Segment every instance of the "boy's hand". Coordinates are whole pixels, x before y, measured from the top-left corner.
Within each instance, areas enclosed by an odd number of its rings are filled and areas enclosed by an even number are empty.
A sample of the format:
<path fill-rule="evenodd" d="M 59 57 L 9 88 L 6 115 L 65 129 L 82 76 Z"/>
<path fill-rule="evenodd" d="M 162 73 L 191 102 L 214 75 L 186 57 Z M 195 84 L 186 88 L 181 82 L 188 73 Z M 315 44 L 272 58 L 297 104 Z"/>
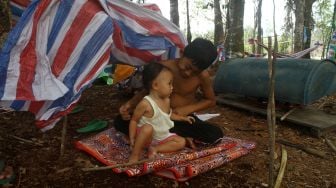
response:
<path fill-rule="evenodd" d="M 119 112 L 123 120 L 130 120 L 131 118 L 130 112 L 129 111 L 131 107 L 129 103 L 127 103 L 123 104 L 119 109 Z"/>
<path fill-rule="evenodd" d="M 187 116 L 186 118 L 185 116 L 185 122 L 186 120 L 189 124 L 193 124 L 195 122 L 195 118 L 191 116 Z"/>
<path fill-rule="evenodd" d="M 186 121 L 191 124 L 193 124 L 195 122 L 195 118 L 191 116 L 187 116 L 178 114 L 174 112 L 173 112 L 170 117 L 172 119 L 170 120 L 181 121 Z"/>
<path fill-rule="evenodd" d="M 180 116 L 180 114 L 178 120 L 181 121 L 185 121 L 189 123 L 189 124 L 193 124 L 195 121 L 194 117 L 190 116 Z"/>

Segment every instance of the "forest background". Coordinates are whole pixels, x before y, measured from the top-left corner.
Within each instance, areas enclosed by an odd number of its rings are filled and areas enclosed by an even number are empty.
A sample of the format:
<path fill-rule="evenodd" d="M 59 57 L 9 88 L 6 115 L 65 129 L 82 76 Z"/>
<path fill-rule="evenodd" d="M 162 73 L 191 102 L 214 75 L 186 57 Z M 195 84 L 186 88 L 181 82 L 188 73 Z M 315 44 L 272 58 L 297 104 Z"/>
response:
<path fill-rule="evenodd" d="M 264 50 L 248 43 L 248 39 L 254 38 L 264 42 L 265 44 L 268 36 L 274 36 L 273 29 L 273 12 L 275 17 L 275 27 L 279 42 L 279 53 L 289 54 L 304 50 L 319 42 L 322 46 L 310 54 L 306 55 L 306 58 L 322 59 L 326 58 L 328 47 L 333 30 L 335 30 L 334 19 L 334 5 L 332 0 L 280 0 L 274 1 L 275 8 L 272 0 L 205 0 L 196 0 L 192 1 L 186 0 L 141 0 L 136 3 L 154 3 L 158 5 L 161 10 L 163 15 L 181 28 L 181 29 L 190 40 L 197 37 L 204 37 L 212 40 L 217 44 L 223 43 L 230 54 L 238 53 L 243 54 L 244 52 L 261 54 Z"/>

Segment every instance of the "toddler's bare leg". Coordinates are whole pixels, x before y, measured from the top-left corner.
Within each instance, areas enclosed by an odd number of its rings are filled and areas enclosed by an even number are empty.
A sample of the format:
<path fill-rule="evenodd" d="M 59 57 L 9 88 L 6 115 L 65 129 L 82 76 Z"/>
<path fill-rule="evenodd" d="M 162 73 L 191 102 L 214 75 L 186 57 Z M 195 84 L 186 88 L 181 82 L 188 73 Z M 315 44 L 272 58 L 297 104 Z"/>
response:
<path fill-rule="evenodd" d="M 130 163 L 135 162 L 136 162 L 139 160 L 141 153 L 141 152 L 146 144 L 151 142 L 153 133 L 153 129 L 151 125 L 147 125 L 147 124 L 142 126 L 139 133 L 136 137 L 134 147 L 132 148 L 132 152 L 130 157 L 129 160 Z"/>
<path fill-rule="evenodd" d="M 177 136 L 175 136 L 171 138 L 171 139 L 164 143 L 150 148 L 148 155 L 149 158 L 154 158 L 157 153 L 161 153 L 172 152 L 177 151 L 185 147 L 186 143 L 185 139 L 183 137 Z"/>

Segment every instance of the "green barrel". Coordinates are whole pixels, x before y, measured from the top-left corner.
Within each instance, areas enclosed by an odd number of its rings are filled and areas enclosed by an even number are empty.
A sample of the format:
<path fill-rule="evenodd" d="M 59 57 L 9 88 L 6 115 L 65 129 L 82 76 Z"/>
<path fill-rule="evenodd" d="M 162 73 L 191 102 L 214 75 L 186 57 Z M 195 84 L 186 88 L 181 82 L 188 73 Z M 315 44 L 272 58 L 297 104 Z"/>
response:
<path fill-rule="evenodd" d="M 307 105 L 324 96 L 334 94 L 336 91 L 336 66 L 333 62 L 325 60 L 293 59 L 282 58 L 277 60 L 275 64 L 275 100 L 282 102 L 288 102 L 294 104 L 300 104 Z M 268 65 L 267 59 L 261 58 L 245 58 L 241 59 L 231 59 L 221 64 L 216 74 L 214 82 L 214 89 L 216 93 L 233 93 L 251 97 L 264 98 L 268 98 L 268 88 L 269 84 Z"/>

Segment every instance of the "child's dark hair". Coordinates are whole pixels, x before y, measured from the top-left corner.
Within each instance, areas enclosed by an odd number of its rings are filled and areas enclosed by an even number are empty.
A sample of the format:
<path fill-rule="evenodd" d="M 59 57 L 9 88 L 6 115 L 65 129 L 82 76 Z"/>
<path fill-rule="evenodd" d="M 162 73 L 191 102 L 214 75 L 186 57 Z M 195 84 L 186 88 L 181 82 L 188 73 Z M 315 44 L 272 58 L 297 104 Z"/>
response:
<path fill-rule="evenodd" d="M 145 89 L 149 91 L 150 91 L 153 81 L 163 70 L 169 70 L 168 68 L 163 65 L 159 63 L 153 62 L 150 63 L 144 66 L 143 75 L 143 84 Z"/>
<path fill-rule="evenodd" d="M 210 41 L 206 39 L 200 38 L 196 38 L 196 39 L 186 46 L 184 50 L 184 56 L 193 60 L 193 65 L 194 65 L 201 70 L 203 70 L 207 68 L 214 62 L 217 57 L 217 50 L 213 43 Z"/>

